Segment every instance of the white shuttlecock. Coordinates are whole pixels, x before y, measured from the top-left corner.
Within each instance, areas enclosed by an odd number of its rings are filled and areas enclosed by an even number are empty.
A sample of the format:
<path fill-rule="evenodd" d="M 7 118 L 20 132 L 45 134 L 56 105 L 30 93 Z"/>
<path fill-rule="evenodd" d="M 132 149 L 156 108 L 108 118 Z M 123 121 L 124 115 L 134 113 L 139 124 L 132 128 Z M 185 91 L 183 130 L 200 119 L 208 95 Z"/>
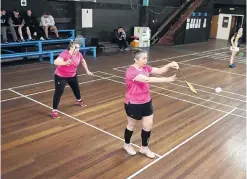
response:
<path fill-rule="evenodd" d="M 223 90 L 219 87 L 217 87 L 215 90 L 216 93 L 219 93 Z"/>

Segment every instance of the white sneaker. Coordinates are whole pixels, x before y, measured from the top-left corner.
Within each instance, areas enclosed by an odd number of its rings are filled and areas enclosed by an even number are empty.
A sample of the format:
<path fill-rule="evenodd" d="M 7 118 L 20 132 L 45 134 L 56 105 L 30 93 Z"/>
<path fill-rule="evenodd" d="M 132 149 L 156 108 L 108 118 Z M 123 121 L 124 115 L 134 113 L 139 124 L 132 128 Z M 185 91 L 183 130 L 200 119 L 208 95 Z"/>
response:
<path fill-rule="evenodd" d="M 136 155 L 136 151 L 134 149 L 131 145 L 132 144 L 127 144 L 125 142 L 123 147 L 129 155 Z"/>
<path fill-rule="evenodd" d="M 155 159 L 155 154 L 147 147 L 141 147 L 139 151 L 141 153 L 147 156 L 148 157 L 153 159 L 154 157 Z"/>

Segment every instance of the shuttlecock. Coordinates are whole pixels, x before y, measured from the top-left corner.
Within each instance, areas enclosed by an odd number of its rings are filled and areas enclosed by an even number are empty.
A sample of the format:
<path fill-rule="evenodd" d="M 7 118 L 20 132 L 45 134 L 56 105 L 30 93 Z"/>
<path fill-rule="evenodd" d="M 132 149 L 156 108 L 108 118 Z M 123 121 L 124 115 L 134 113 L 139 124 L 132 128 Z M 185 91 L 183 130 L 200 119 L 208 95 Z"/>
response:
<path fill-rule="evenodd" d="M 223 90 L 219 87 L 217 87 L 215 90 L 216 93 L 219 93 Z"/>

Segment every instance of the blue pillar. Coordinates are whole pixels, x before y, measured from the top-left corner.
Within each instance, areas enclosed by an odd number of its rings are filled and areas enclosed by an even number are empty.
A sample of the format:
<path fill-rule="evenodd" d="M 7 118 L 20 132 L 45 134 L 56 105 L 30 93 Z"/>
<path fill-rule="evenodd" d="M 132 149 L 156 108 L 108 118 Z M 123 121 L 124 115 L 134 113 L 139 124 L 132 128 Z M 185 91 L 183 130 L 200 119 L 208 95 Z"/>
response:
<path fill-rule="evenodd" d="M 149 0 L 143 0 L 143 6 L 149 6 Z"/>

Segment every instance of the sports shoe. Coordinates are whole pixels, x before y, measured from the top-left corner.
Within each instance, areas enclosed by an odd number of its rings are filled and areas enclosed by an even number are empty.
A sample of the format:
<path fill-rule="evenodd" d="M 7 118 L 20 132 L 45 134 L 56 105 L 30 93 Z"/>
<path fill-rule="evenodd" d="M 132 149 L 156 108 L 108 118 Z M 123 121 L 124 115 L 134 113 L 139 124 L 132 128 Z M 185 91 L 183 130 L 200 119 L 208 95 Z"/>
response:
<path fill-rule="evenodd" d="M 139 151 L 141 153 L 147 156 L 148 157 L 153 159 L 154 157 L 155 159 L 155 154 L 147 147 L 141 147 Z"/>
<path fill-rule="evenodd" d="M 134 149 L 131 145 L 132 144 L 127 144 L 125 142 L 123 147 L 129 155 L 136 155 L 136 151 Z"/>
<path fill-rule="evenodd" d="M 76 105 L 83 106 L 87 107 L 85 106 L 88 106 L 82 101 L 84 100 L 78 100 L 80 101 L 76 100 Z"/>
<path fill-rule="evenodd" d="M 52 111 L 51 116 L 55 119 L 61 118 L 60 117 L 57 111 Z"/>

